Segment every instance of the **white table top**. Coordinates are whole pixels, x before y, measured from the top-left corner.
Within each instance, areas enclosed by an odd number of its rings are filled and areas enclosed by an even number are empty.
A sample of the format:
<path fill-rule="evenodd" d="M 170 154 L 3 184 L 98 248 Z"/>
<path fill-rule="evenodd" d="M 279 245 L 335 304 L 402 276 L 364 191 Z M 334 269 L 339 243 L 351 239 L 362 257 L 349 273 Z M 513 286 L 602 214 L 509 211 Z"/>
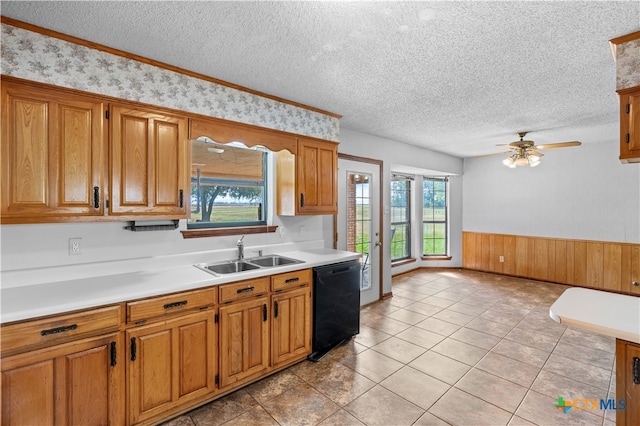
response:
<path fill-rule="evenodd" d="M 565 325 L 588 330 L 620 339 L 640 344 L 640 297 L 619 294 L 583 288 L 569 288 L 556 300 L 550 308 L 550 317 L 557 322 Z"/>

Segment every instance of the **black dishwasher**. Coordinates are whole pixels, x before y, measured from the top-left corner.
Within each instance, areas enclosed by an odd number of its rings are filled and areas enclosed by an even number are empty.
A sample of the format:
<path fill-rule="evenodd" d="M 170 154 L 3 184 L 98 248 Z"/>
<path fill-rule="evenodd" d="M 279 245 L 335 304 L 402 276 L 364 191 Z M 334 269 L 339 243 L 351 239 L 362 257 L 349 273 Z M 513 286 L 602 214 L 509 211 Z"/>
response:
<path fill-rule="evenodd" d="M 313 329 L 312 348 L 313 352 L 307 359 L 318 362 L 328 351 L 359 333 L 360 291 L 361 265 L 358 260 L 350 261 L 313 268 Z"/>

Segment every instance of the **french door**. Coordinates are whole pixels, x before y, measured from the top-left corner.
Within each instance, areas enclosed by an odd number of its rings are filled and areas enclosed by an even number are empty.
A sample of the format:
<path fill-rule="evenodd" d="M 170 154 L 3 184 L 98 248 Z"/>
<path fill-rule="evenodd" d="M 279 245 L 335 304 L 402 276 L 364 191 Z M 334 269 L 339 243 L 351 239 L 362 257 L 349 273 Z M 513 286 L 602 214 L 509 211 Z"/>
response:
<path fill-rule="evenodd" d="M 338 249 L 361 253 L 361 306 L 378 300 L 381 295 L 380 266 L 381 253 L 380 216 L 380 164 L 376 163 L 338 157 L 338 204 L 345 207 L 338 209 L 337 222 L 338 237 L 336 245 Z"/>

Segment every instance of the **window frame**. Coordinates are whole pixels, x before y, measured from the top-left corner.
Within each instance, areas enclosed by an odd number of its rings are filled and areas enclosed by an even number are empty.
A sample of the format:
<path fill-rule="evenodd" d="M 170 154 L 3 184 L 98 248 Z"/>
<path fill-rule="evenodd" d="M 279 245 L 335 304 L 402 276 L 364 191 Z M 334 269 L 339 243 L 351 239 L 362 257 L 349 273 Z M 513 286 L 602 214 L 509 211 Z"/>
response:
<path fill-rule="evenodd" d="M 411 182 L 413 181 L 413 177 L 399 174 L 391 174 L 390 206 L 391 210 L 390 219 L 390 228 L 393 235 L 390 237 L 390 246 L 391 250 L 390 259 L 392 263 L 399 262 L 412 258 L 412 225 L 411 221 L 412 217 L 412 206 L 411 197 L 412 199 Z M 393 193 L 395 190 L 393 187 L 393 181 L 406 181 L 406 191 L 404 191 L 406 196 L 406 204 L 405 208 L 406 212 L 406 221 L 398 222 L 393 222 Z M 395 236 L 394 230 L 394 226 L 399 226 L 406 225 L 407 229 L 407 236 L 406 243 L 407 251 L 406 256 L 394 258 L 393 244 L 393 240 Z"/>
<path fill-rule="evenodd" d="M 262 209 L 261 213 L 262 219 L 257 221 L 219 222 L 190 222 L 190 216 L 187 220 L 187 231 L 192 230 L 201 230 L 227 228 L 258 227 L 263 227 L 268 225 L 267 221 L 269 204 L 268 187 L 269 180 L 268 167 L 270 150 L 260 150 L 262 153 L 262 172 L 263 180 L 257 180 L 227 179 L 222 178 L 208 177 L 200 178 L 201 182 L 205 181 L 209 184 L 217 184 L 229 186 L 258 186 L 262 188 Z M 190 195 L 194 184 L 199 177 L 191 175 L 190 180 Z M 191 214 L 191 201 L 189 204 L 189 217 Z"/>
<path fill-rule="evenodd" d="M 426 259 L 443 258 L 450 258 L 449 235 L 449 181 L 448 176 L 441 177 L 437 176 L 423 176 L 422 189 L 422 228 L 421 232 L 422 250 L 422 257 Z M 425 220 L 424 215 L 424 202 L 425 192 L 424 188 L 425 182 L 444 182 L 444 194 L 445 198 L 444 203 L 444 220 Z M 445 248 L 444 253 L 437 253 L 430 254 L 424 253 L 425 241 L 425 237 L 424 230 L 425 224 L 444 224 L 444 240 Z"/>

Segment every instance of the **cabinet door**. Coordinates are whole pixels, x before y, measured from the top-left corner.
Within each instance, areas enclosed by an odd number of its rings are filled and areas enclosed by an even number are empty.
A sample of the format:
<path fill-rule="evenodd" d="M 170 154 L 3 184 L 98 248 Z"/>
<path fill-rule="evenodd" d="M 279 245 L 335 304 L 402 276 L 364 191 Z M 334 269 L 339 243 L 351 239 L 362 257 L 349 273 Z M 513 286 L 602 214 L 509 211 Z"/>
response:
<path fill-rule="evenodd" d="M 104 185 L 103 181 L 106 143 L 103 123 L 104 104 L 91 98 L 68 94 L 62 91 L 32 87 L 13 82 L 2 81 L 2 202 L 1 211 L 4 223 L 48 222 L 70 220 L 68 216 L 103 216 Z"/>
<path fill-rule="evenodd" d="M 2 424 L 17 424 L 72 424 L 76 425 L 85 424 L 120 425 L 124 423 L 124 351 L 122 333 L 115 333 L 109 335 L 78 341 L 2 359 Z"/>
<path fill-rule="evenodd" d="M 187 138 L 186 118 L 169 115 L 148 110 L 134 109 L 121 106 L 112 106 L 110 115 L 111 141 L 111 179 L 110 194 L 111 200 L 110 215 L 159 216 L 175 219 L 187 217 L 187 206 L 190 193 L 188 180 L 190 149 Z"/>
<path fill-rule="evenodd" d="M 296 167 L 296 183 L 298 200 L 296 212 L 300 214 L 335 214 L 337 210 L 337 144 L 304 138 L 299 138 L 298 143 L 298 148 Z"/>
<path fill-rule="evenodd" d="M 624 162 L 640 162 L 640 87 L 638 87 L 620 94 L 620 135 L 621 139 L 620 152 L 620 159 Z"/>
<path fill-rule="evenodd" d="M 272 358 L 273 366 L 277 367 L 305 357 L 311 353 L 311 287 L 303 287 L 298 289 L 286 291 L 272 296 Z"/>
<path fill-rule="evenodd" d="M 268 297 L 261 297 L 256 299 L 240 302 L 236 302 L 220 307 L 219 313 L 220 329 L 220 382 L 221 388 L 250 377 L 259 375 L 267 371 L 269 367 L 269 354 Z"/>
<path fill-rule="evenodd" d="M 129 415 L 130 425 L 152 418 L 157 415 L 164 415 L 178 404 L 213 393 L 217 365 L 216 352 L 217 348 L 213 316 L 213 310 L 183 316 L 174 320 L 138 327 L 127 331 L 127 356 L 129 357 L 127 374 L 129 394 Z"/>

